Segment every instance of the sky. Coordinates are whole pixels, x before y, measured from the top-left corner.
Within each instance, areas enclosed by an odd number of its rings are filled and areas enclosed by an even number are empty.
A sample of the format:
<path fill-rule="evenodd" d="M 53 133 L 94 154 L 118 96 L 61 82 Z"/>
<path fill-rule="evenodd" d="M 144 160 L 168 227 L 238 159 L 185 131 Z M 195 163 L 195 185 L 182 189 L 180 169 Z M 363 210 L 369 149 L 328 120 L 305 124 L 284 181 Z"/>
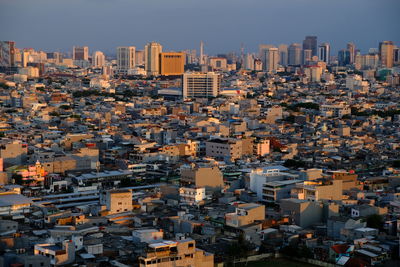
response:
<path fill-rule="evenodd" d="M 177 51 L 187 49 L 199 49 L 199 42 L 204 40 L 206 54 L 226 53 L 233 51 L 239 52 L 242 42 L 246 52 L 257 52 L 259 44 L 301 43 L 306 35 L 318 35 L 318 42 L 329 42 L 335 53 L 346 46 L 346 42 L 353 42 L 364 54 L 370 48 L 376 48 L 381 40 L 391 40 L 400 46 L 400 0 L 0 0 L 0 40 L 13 40 L 20 49 L 30 47 L 40 50 L 69 52 L 74 45 L 87 45 L 91 51 L 99 50 L 109 54 L 115 52 L 116 47 L 132 45 L 141 50 L 147 42 L 156 41 L 162 44 L 165 51 Z"/>

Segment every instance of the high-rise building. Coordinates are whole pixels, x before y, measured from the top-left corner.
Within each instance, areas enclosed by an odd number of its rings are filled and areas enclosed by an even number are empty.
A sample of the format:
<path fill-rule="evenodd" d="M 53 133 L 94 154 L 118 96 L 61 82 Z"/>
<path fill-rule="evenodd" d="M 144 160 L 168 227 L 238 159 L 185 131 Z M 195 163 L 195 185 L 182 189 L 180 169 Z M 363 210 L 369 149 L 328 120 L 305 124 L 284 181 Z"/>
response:
<path fill-rule="evenodd" d="M 205 64 L 204 55 L 204 44 L 202 40 L 200 43 L 200 48 L 199 63 L 200 65 L 204 65 Z"/>
<path fill-rule="evenodd" d="M 302 52 L 301 45 L 297 43 L 294 43 L 290 45 L 288 49 L 288 64 L 291 65 L 301 65 L 302 61 Z"/>
<path fill-rule="evenodd" d="M 184 72 L 185 59 L 185 55 L 184 53 L 176 52 L 163 52 L 161 53 L 160 54 L 160 74 L 164 76 L 175 75 L 182 75 Z"/>
<path fill-rule="evenodd" d="M 308 49 L 312 50 L 312 56 L 317 56 L 317 36 L 306 36 L 305 40 L 303 42 L 303 50 Z"/>
<path fill-rule="evenodd" d="M 266 50 L 270 48 L 272 48 L 275 46 L 268 44 L 260 44 L 259 47 L 259 57 L 262 61 L 264 67 L 266 65 L 266 61 L 265 54 Z"/>
<path fill-rule="evenodd" d="M 312 62 L 312 50 L 308 49 L 306 49 L 302 51 L 303 56 L 302 60 L 302 64 L 305 65 L 309 63 L 311 60 Z"/>
<path fill-rule="evenodd" d="M 0 41 L 0 67 L 14 67 L 15 65 L 15 42 L 13 41 Z"/>
<path fill-rule="evenodd" d="M 400 49 L 399 47 L 395 47 L 393 51 L 393 55 L 394 59 L 393 60 L 395 65 L 396 65 L 400 64 Z"/>
<path fill-rule="evenodd" d="M 135 53 L 135 65 L 137 66 L 141 66 L 145 64 L 145 60 L 144 51 L 142 50 L 136 50 Z"/>
<path fill-rule="evenodd" d="M 92 66 L 95 68 L 102 68 L 105 64 L 105 56 L 103 52 L 99 51 L 95 51 L 92 56 Z"/>
<path fill-rule="evenodd" d="M 88 46 L 78 47 L 80 46 L 74 46 L 73 49 L 73 60 L 86 60 L 86 62 L 89 58 L 89 50 Z"/>
<path fill-rule="evenodd" d="M 339 66 L 345 66 L 350 64 L 350 51 L 346 49 L 343 49 L 338 52 L 338 62 Z"/>
<path fill-rule="evenodd" d="M 246 54 L 245 56 L 244 65 L 244 69 L 249 70 L 254 70 L 254 58 L 252 54 Z"/>
<path fill-rule="evenodd" d="M 322 43 L 318 48 L 318 56 L 319 60 L 324 62 L 328 64 L 329 64 L 330 56 L 330 47 L 329 43 Z"/>
<path fill-rule="evenodd" d="M 127 46 L 125 47 L 118 47 L 117 50 L 117 66 L 118 72 L 123 74 L 127 74 L 129 70 L 134 68 L 135 66 L 135 52 L 136 48 L 133 46 Z"/>
<path fill-rule="evenodd" d="M 379 51 L 381 63 L 382 66 L 388 68 L 392 68 L 393 66 L 393 59 L 394 45 L 392 41 L 384 41 L 379 43 Z"/>
<path fill-rule="evenodd" d="M 221 79 L 220 75 L 212 72 L 206 73 L 185 73 L 183 76 L 183 99 L 190 98 L 209 98 L 218 96 L 220 88 Z"/>
<path fill-rule="evenodd" d="M 160 64 L 159 58 L 160 54 L 162 51 L 162 47 L 159 43 L 153 42 L 149 43 L 145 46 L 145 68 L 147 75 L 151 76 L 155 76 L 159 75 L 160 71 Z"/>
<path fill-rule="evenodd" d="M 356 49 L 355 45 L 352 43 L 348 43 L 347 45 L 347 49 L 349 52 L 349 57 L 350 55 L 349 62 L 350 64 L 354 64 L 355 63 Z"/>
<path fill-rule="evenodd" d="M 279 57 L 279 53 L 278 48 L 274 48 L 276 47 L 272 48 L 269 48 L 265 50 L 265 62 L 266 62 L 264 66 L 265 70 L 269 72 L 276 72 L 276 71 L 278 67 Z"/>
<path fill-rule="evenodd" d="M 279 64 L 283 66 L 287 66 L 288 64 L 288 46 L 286 44 L 282 44 L 278 46 L 279 55 L 280 61 L 279 59 Z"/>

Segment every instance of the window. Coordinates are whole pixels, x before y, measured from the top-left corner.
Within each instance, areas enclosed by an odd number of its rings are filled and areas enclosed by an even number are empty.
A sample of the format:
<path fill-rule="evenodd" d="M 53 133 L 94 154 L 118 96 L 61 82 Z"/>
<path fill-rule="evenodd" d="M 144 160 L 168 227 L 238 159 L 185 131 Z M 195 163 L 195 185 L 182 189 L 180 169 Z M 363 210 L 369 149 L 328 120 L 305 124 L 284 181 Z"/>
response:
<path fill-rule="evenodd" d="M 194 247 L 194 243 L 189 243 L 188 246 L 188 248 L 193 248 Z"/>

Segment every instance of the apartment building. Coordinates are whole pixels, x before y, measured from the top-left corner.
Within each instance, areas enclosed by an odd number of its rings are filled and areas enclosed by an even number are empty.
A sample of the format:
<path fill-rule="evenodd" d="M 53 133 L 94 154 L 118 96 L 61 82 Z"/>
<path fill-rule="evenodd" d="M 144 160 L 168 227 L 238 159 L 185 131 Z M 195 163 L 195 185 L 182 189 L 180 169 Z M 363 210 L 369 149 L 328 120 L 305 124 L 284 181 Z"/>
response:
<path fill-rule="evenodd" d="M 343 195 L 342 180 L 336 180 L 316 179 L 318 180 L 306 181 L 297 184 L 291 191 L 291 197 L 296 199 L 316 201 L 323 200 L 342 200 Z"/>
<path fill-rule="evenodd" d="M 235 227 L 235 228 L 245 226 L 253 223 L 258 220 L 264 220 L 265 218 L 265 206 L 263 205 L 258 204 L 254 203 L 247 203 L 243 204 L 239 204 L 236 208 L 235 212 L 233 213 L 227 213 L 225 216 L 226 225 L 228 226 Z"/>
<path fill-rule="evenodd" d="M 139 266 L 142 267 L 169 267 L 182 266 L 205 267 L 214 267 L 214 255 L 206 252 L 200 249 L 196 248 L 195 240 L 189 239 L 184 240 L 174 241 L 166 241 L 166 240 L 157 243 L 149 244 L 144 255 L 139 257 Z"/>

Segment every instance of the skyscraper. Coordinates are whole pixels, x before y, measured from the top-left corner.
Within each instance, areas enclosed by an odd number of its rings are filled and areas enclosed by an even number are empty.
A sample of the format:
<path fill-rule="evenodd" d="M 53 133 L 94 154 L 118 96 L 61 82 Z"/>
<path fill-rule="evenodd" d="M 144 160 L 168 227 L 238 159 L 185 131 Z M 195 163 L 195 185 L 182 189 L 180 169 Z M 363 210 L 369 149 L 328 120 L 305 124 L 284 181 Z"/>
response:
<path fill-rule="evenodd" d="M 265 44 L 260 44 L 259 47 L 259 56 L 262 61 L 264 68 L 265 70 L 266 62 L 265 53 L 267 49 L 275 47 L 273 45 Z"/>
<path fill-rule="evenodd" d="M 15 65 L 15 42 L 13 41 L 0 41 L 0 67 L 14 67 Z"/>
<path fill-rule="evenodd" d="M 185 73 L 183 76 L 183 99 L 190 98 L 209 98 L 218 96 L 220 88 L 221 79 L 220 75 L 212 72 L 206 73 Z"/>
<path fill-rule="evenodd" d="M 324 62 L 328 64 L 329 64 L 330 56 L 330 45 L 327 43 L 322 43 L 318 48 L 318 56 L 319 60 Z"/>
<path fill-rule="evenodd" d="M 204 55 L 204 44 L 202 40 L 200 43 L 200 48 L 199 63 L 200 65 L 204 65 L 205 64 Z"/>
<path fill-rule="evenodd" d="M 302 52 L 301 45 L 297 43 L 294 43 L 290 45 L 288 49 L 288 64 L 291 65 L 301 65 L 302 61 Z"/>
<path fill-rule="evenodd" d="M 144 51 L 142 50 L 136 50 L 135 53 L 135 65 L 138 66 L 144 65 L 145 63 Z"/>
<path fill-rule="evenodd" d="M 128 70 L 133 69 L 135 66 L 135 52 L 136 48 L 133 46 L 127 46 L 125 47 L 118 47 L 117 50 L 117 68 L 119 73 L 126 74 L 128 73 Z"/>
<path fill-rule="evenodd" d="M 95 51 L 92 56 L 92 66 L 95 68 L 102 68 L 105 64 L 105 58 L 104 54 L 100 51 Z"/>
<path fill-rule="evenodd" d="M 348 43 L 347 45 L 347 49 L 349 52 L 350 57 L 349 60 L 350 64 L 354 64 L 355 62 L 356 48 L 354 44 L 352 43 Z"/>
<path fill-rule="evenodd" d="M 312 50 L 312 56 L 317 56 L 317 37 L 315 36 L 306 36 L 305 40 L 303 42 L 303 50 L 308 49 Z"/>
<path fill-rule="evenodd" d="M 338 52 L 338 62 L 339 66 L 345 66 L 349 64 L 350 64 L 350 51 L 346 49 L 343 49 Z"/>
<path fill-rule="evenodd" d="M 89 48 L 86 46 L 81 47 L 77 46 L 74 46 L 73 49 L 73 60 L 88 60 L 89 58 Z"/>
<path fill-rule="evenodd" d="M 278 46 L 279 56 L 279 64 L 283 66 L 287 66 L 288 64 L 288 46 L 286 44 L 282 44 Z"/>
<path fill-rule="evenodd" d="M 393 54 L 394 58 L 394 60 L 393 60 L 395 65 L 396 65 L 400 64 L 400 49 L 399 47 L 395 47 L 394 50 Z"/>
<path fill-rule="evenodd" d="M 306 49 L 301 52 L 303 52 L 302 55 L 303 53 L 302 64 L 304 65 L 308 64 L 311 60 L 312 62 L 312 50 L 308 49 Z"/>
<path fill-rule="evenodd" d="M 379 51 L 381 63 L 382 66 L 388 68 L 392 68 L 393 66 L 393 59 L 394 45 L 392 41 L 384 41 L 379 43 Z"/>
<path fill-rule="evenodd" d="M 160 53 L 160 74 L 165 76 L 174 75 L 182 75 L 184 72 L 185 59 L 185 55 L 184 53 L 172 52 L 162 52 L 164 53 Z"/>
<path fill-rule="evenodd" d="M 147 75 L 152 76 L 154 76 L 159 75 L 160 71 L 160 64 L 159 58 L 162 51 L 162 47 L 159 43 L 153 42 L 149 43 L 145 46 L 145 68 Z"/>
<path fill-rule="evenodd" d="M 278 68 L 279 56 L 278 48 L 274 48 L 269 48 L 265 50 L 265 62 L 266 62 L 264 66 L 265 70 L 269 72 L 275 72 L 277 69 Z"/>

